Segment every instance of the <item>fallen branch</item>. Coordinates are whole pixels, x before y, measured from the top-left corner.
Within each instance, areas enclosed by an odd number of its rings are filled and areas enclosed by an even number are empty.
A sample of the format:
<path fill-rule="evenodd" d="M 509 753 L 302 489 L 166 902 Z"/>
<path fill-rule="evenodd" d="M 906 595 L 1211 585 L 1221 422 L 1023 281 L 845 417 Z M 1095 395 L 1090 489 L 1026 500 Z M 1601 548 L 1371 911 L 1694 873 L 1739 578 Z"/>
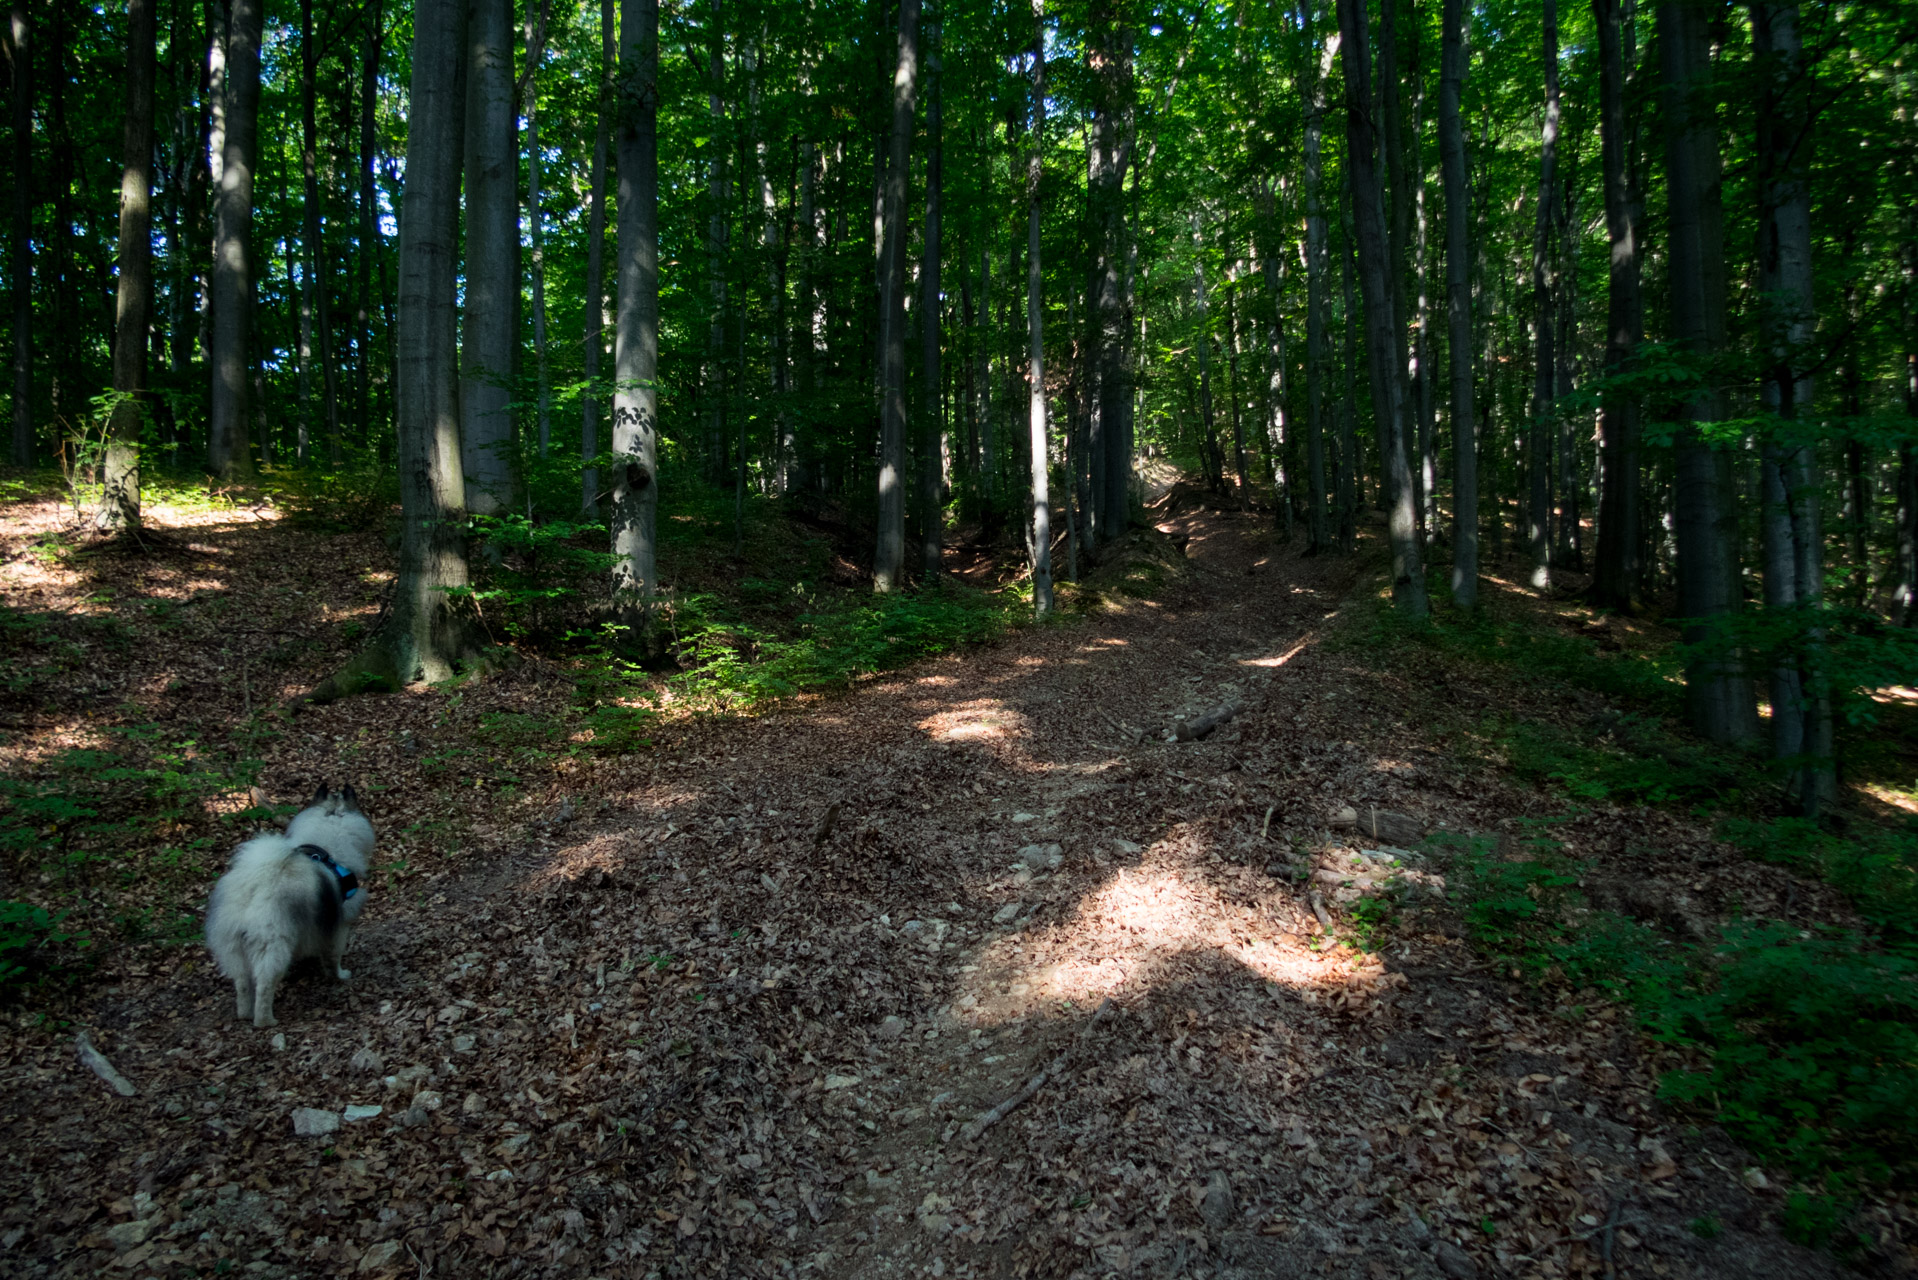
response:
<path fill-rule="evenodd" d="M 963 1128 L 957 1136 L 961 1141 L 968 1142 L 976 1141 L 985 1131 L 1032 1098 L 1045 1084 L 1049 1075 L 1055 1076 L 1062 1070 L 1067 1056 L 1062 1054 L 1048 1069 L 1035 1075 L 1022 1089 L 993 1108 L 977 1117 Z"/>
<path fill-rule="evenodd" d="M 1179 722 L 1175 728 L 1175 738 L 1181 742 L 1197 741 L 1208 736 L 1221 725 L 1232 719 L 1241 709 L 1238 703 L 1232 702 L 1223 705 L 1192 720 Z"/>
<path fill-rule="evenodd" d="M 1331 918 L 1320 893 L 1314 890 L 1309 896 L 1309 904 L 1314 915 L 1328 936 L 1333 935 L 1335 931 Z"/>
<path fill-rule="evenodd" d="M 84 1031 L 78 1034 L 76 1041 L 79 1060 L 104 1081 L 121 1097 L 134 1097 L 137 1091 L 134 1085 L 118 1072 L 106 1058 L 93 1046 L 88 1035 Z"/>

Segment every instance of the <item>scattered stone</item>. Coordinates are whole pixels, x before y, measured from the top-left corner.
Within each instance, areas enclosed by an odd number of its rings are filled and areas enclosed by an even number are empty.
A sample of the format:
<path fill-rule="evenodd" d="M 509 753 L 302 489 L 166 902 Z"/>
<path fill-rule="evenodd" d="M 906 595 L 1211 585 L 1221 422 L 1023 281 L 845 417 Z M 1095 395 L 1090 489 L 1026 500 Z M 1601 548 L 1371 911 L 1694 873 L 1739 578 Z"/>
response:
<path fill-rule="evenodd" d="M 133 1097 L 137 1092 L 133 1084 L 117 1071 L 112 1065 L 93 1045 L 85 1032 L 80 1032 L 76 1039 L 76 1044 L 79 1060 L 104 1081 L 120 1096 Z"/>
<path fill-rule="evenodd" d="M 1452 1280 L 1476 1280 L 1478 1273 L 1476 1265 L 1469 1255 L 1451 1243 L 1440 1241 L 1434 1251 L 1434 1257 L 1440 1271 Z"/>
<path fill-rule="evenodd" d="M 881 1023 L 875 1033 L 878 1038 L 885 1041 L 891 1041 L 899 1039 L 904 1033 L 906 1026 L 904 1020 L 895 1015 L 886 1017 Z"/>
<path fill-rule="evenodd" d="M 296 1136 L 313 1137 L 323 1136 L 336 1132 L 341 1126 L 341 1116 L 335 1112 L 306 1107 L 292 1109 L 291 1118 Z"/>
<path fill-rule="evenodd" d="M 271 1038 L 270 1042 L 271 1048 L 277 1052 L 281 1052 L 285 1051 L 287 1044 L 285 1037 L 283 1033 L 275 1033 Z"/>
<path fill-rule="evenodd" d="M 485 1110 L 485 1101 L 482 1095 L 476 1092 L 468 1092 L 462 1103 L 462 1114 L 471 1115 L 482 1114 Z"/>
<path fill-rule="evenodd" d="M 1119 853 L 1127 855 L 1137 855 L 1144 851 L 1142 845 L 1122 838 L 1115 838 L 1113 844 Z"/>
<path fill-rule="evenodd" d="M 1216 1232 L 1225 1230 L 1236 1216 L 1236 1209 L 1228 1177 L 1223 1171 L 1215 1171 L 1209 1179 L 1200 1204 L 1201 1217 L 1209 1228 Z"/>
<path fill-rule="evenodd" d="M 1003 906 L 993 915 L 994 924 L 1005 924 L 1011 922 L 1021 909 L 1022 904 L 1018 902 L 1012 902 Z"/>
<path fill-rule="evenodd" d="M 151 1233 L 154 1225 L 154 1220 L 148 1219 L 121 1223 L 107 1229 L 104 1234 L 117 1253 L 126 1251 L 143 1244 Z"/>
<path fill-rule="evenodd" d="M 1024 865 L 1034 871 L 1045 870 L 1048 864 L 1048 846 L 1032 844 L 1022 847 L 1018 852 L 1018 857 Z"/>
<path fill-rule="evenodd" d="M 777 896 L 781 893 L 781 888 L 778 882 L 768 874 L 762 872 L 759 878 L 760 885 L 770 894 Z"/>
<path fill-rule="evenodd" d="M 381 1105 L 373 1104 L 353 1104 L 346 1107 L 344 1113 L 345 1122 L 353 1123 L 374 1118 L 382 1114 L 384 1109 Z"/>
<path fill-rule="evenodd" d="M 1741 1181 L 1746 1188 L 1755 1191 L 1768 1189 L 1771 1184 L 1761 1168 L 1754 1166 L 1746 1169 L 1742 1174 Z"/>
<path fill-rule="evenodd" d="M 1018 824 L 1029 823 L 1037 820 L 1038 815 L 1023 811 L 1014 813 L 1011 817 L 1011 822 Z"/>
<path fill-rule="evenodd" d="M 354 1070 L 378 1075 L 384 1070 L 383 1058 L 369 1047 L 361 1047 L 352 1057 L 349 1065 Z"/>
<path fill-rule="evenodd" d="M 451 1043 L 452 1051 L 463 1054 L 472 1052 L 476 1043 L 475 1037 L 470 1034 L 462 1034 L 454 1037 Z"/>
<path fill-rule="evenodd" d="M 824 1088 L 828 1091 L 849 1088 L 860 1083 L 860 1077 L 845 1075 L 830 1074 L 825 1077 Z"/>
<path fill-rule="evenodd" d="M 357 1267 L 358 1272 L 363 1273 L 377 1272 L 395 1265 L 401 1251 L 401 1243 L 397 1240 L 387 1240 L 374 1243 L 362 1254 Z"/>
<path fill-rule="evenodd" d="M 1337 829 L 1355 829 L 1362 835 L 1396 846 L 1413 846 L 1421 842 L 1426 834 L 1424 825 L 1410 816 L 1369 806 L 1359 810 L 1346 805 L 1336 812 L 1330 825 Z"/>
<path fill-rule="evenodd" d="M 422 1090 L 415 1094 L 411 1102 L 412 1107 L 428 1111 L 437 1111 L 443 1104 L 443 1097 L 440 1092 L 432 1090 Z"/>

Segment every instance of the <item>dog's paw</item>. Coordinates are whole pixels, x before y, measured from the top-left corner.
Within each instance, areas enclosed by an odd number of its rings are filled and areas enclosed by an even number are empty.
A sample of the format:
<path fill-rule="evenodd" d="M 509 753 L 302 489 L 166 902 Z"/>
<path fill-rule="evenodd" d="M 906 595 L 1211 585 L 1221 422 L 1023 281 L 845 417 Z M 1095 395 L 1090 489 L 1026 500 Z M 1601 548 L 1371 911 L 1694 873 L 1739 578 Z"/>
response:
<path fill-rule="evenodd" d="M 339 981 L 344 982 L 349 980 L 352 975 L 350 970 L 343 968 L 336 968 L 336 976 Z"/>
<path fill-rule="evenodd" d="M 270 1015 L 263 1017 L 256 1017 L 253 1022 L 256 1029 L 265 1029 L 277 1026 L 279 1022 L 277 1018 Z"/>

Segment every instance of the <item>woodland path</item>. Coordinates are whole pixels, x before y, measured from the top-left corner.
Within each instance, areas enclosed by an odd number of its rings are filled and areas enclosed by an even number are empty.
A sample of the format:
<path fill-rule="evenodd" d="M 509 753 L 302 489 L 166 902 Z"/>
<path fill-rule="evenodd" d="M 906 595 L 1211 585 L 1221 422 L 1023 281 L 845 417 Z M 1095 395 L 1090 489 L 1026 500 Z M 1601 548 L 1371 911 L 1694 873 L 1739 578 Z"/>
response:
<path fill-rule="evenodd" d="M 1483 1275 L 1822 1276 L 1836 1265 L 1778 1238 L 1728 1143 L 1684 1137 L 1649 1099 L 1650 1076 L 1618 1011 L 1561 1010 L 1483 968 L 1442 919 L 1380 954 L 1317 945 L 1302 881 L 1338 805 L 1378 802 L 1454 827 L 1490 829 L 1501 799 L 1422 737 L 1415 710 L 1432 690 L 1354 685 L 1344 659 L 1316 643 L 1367 577 L 1364 560 L 1297 558 L 1250 516 L 1198 510 L 1163 515 L 1191 564 L 1151 600 L 898 672 L 819 707 L 674 731 L 612 791 L 601 789 L 425 894 L 378 884 L 345 991 L 303 976 L 282 997 L 280 1042 L 230 1021 L 230 992 L 202 965 L 104 994 L 92 1021 L 142 1096 L 118 1101 L 73 1067 L 65 1034 L 18 1046 L 6 1076 L 9 1149 L 37 1153 L 7 1176 L 0 1273 L 198 1275 L 225 1257 L 255 1275 L 1425 1277 Z M 326 1139 L 293 1136 L 291 1108 L 384 1107 Z M 1236 698 L 1245 710 L 1203 743 L 1164 742 L 1170 724 Z M 64 1203 L 61 1185 L 109 1168 L 111 1205 Z M 1041 1087 L 976 1140 L 963 1128 L 1044 1071 Z"/>

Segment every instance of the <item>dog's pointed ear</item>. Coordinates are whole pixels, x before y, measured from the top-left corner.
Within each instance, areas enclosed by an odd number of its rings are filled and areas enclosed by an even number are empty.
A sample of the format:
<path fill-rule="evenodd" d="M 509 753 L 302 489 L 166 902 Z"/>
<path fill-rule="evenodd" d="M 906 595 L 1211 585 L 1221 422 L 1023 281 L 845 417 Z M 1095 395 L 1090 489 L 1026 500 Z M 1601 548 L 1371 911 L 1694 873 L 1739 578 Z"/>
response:
<path fill-rule="evenodd" d="M 329 787 L 325 780 L 321 778 L 317 789 L 310 803 L 315 805 L 325 803 L 329 797 Z"/>
<path fill-rule="evenodd" d="M 357 812 L 359 808 L 355 791 L 350 783 L 344 785 L 341 792 L 341 797 L 347 810 Z"/>

